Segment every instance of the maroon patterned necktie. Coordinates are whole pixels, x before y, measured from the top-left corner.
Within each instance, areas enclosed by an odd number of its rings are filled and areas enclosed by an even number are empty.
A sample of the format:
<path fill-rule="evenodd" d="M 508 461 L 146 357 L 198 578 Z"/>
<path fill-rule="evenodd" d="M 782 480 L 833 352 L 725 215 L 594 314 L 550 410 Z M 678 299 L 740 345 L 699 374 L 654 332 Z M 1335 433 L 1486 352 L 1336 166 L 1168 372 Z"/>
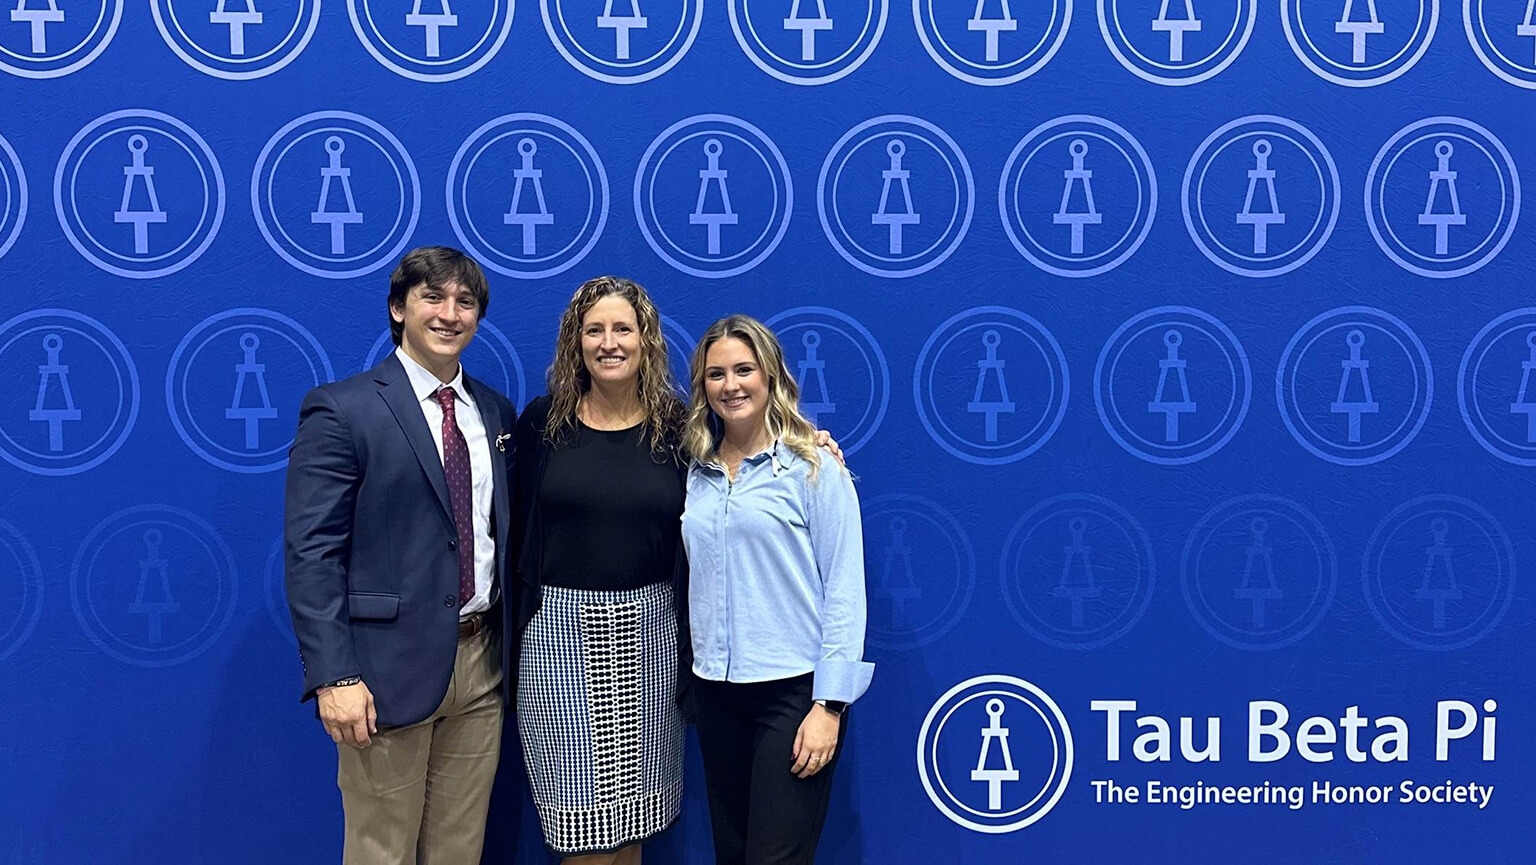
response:
<path fill-rule="evenodd" d="M 443 465 L 457 535 L 457 551 L 459 563 L 459 596 L 461 608 L 475 596 L 475 584 L 471 465 L 467 443 L 456 422 L 455 407 L 456 392 L 452 387 L 444 386 L 434 393 L 443 413 L 442 427 Z"/>

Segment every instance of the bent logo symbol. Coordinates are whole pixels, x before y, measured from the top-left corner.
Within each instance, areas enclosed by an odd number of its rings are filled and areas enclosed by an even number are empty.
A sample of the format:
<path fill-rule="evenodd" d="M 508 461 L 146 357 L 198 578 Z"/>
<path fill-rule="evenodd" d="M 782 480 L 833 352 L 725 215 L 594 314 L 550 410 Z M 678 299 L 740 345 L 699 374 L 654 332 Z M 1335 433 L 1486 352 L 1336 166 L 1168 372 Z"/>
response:
<path fill-rule="evenodd" d="M 1280 6 L 1285 36 L 1297 56 L 1312 72 L 1333 83 L 1353 87 L 1369 87 L 1392 81 L 1412 68 L 1426 53 L 1438 25 L 1440 0 L 1384 0 L 1281 0 Z"/>
<path fill-rule="evenodd" d="M 1458 399 L 1463 419 L 1479 444 L 1491 454 L 1514 465 L 1536 466 L 1536 307 L 1513 310 L 1492 321 L 1479 332 L 1464 353 L 1458 373 Z"/>
<path fill-rule="evenodd" d="M 1182 86 L 1202 82 L 1222 72 L 1242 53 L 1252 34 L 1258 13 L 1258 0 L 1160 0 L 1156 5 L 1145 0 L 1098 0 L 1097 9 L 1101 35 L 1120 64 L 1142 79 L 1166 86 Z"/>
<path fill-rule="evenodd" d="M 558 275 L 581 261 L 594 248 L 605 226 L 609 210 L 609 187 L 606 172 L 594 148 L 580 132 L 561 120 L 541 114 L 520 113 L 501 116 L 481 126 L 460 146 L 449 168 L 447 187 L 449 219 L 455 233 L 471 254 L 501 274 L 524 280 Z"/>
<path fill-rule="evenodd" d="M 99 117 L 80 130 L 66 146 L 55 171 L 53 191 L 56 214 L 68 240 L 81 255 L 101 269 L 125 278 L 150 279 L 175 273 L 193 263 L 209 248 L 221 225 L 225 207 L 225 183 L 219 163 L 204 139 L 184 121 L 153 110 L 122 110 Z"/>
<path fill-rule="evenodd" d="M 115 513 L 93 528 L 76 554 L 70 576 L 71 599 L 76 616 L 89 638 L 106 654 L 128 664 L 149 668 L 169 667 L 193 659 L 210 649 L 226 631 L 234 615 L 239 579 L 233 555 L 220 534 L 201 517 L 179 508 L 161 505 L 139 505 Z"/>
<path fill-rule="evenodd" d="M 411 0 L 410 4 L 377 0 L 347 0 L 348 11 L 355 33 L 369 54 L 391 71 L 410 79 L 427 82 L 445 82 L 462 78 L 480 69 L 498 53 L 510 32 L 516 0 L 493 0 L 487 3 L 465 3 L 460 0 Z"/>
<path fill-rule="evenodd" d="M 998 186 L 998 203 L 1005 230 L 1017 251 L 1038 268 L 1058 276 L 1078 278 L 1099 275 L 1119 266 L 1138 250 L 1146 238 L 1156 213 L 1157 185 L 1154 169 L 1143 146 L 1131 133 L 1111 121 L 1088 115 L 1070 115 L 1051 120 L 1030 131 L 1015 147 L 1006 162 Z"/>
<path fill-rule="evenodd" d="M 728 8 L 732 29 L 741 48 L 758 68 L 782 81 L 800 85 L 820 85 L 839 80 L 857 69 L 873 52 L 883 34 L 888 16 L 890 0 L 865 0 L 863 10 L 851 2 L 828 4 L 827 0 L 791 0 L 787 8 L 782 0 L 730 0 Z"/>
<path fill-rule="evenodd" d="M 1024 313 L 1004 307 L 976 307 L 953 316 L 934 331 L 920 351 L 914 375 L 914 395 L 922 424 L 937 444 L 956 457 L 975 464 L 1000 465 L 1022 459 L 1042 447 L 1056 431 L 1064 416 L 1070 392 L 1070 379 L 1065 357 L 1058 341 L 1040 322 Z"/>
<path fill-rule="evenodd" d="M 1492 132 L 1475 122 L 1455 117 L 1431 117 L 1408 125 L 1391 137 L 1378 152 L 1368 171 L 1365 190 L 1367 224 L 1379 247 L 1397 264 L 1412 273 L 1433 278 L 1449 278 L 1470 274 L 1495 259 L 1513 235 L 1521 205 L 1520 175 L 1508 150 Z"/>
<path fill-rule="evenodd" d="M 853 266 L 872 275 L 893 278 L 921 275 L 942 263 L 959 247 L 969 228 L 975 205 L 975 186 L 968 161 L 954 140 L 943 130 L 920 118 L 904 115 L 884 115 L 856 125 L 835 144 L 822 165 L 817 188 L 817 204 L 823 231 L 838 253 Z"/>
<path fill-rule="evenodd" d="M 1073 0 L 1052 0 L 1048 3 L 1001 0 L 983 0 L 941 3 L 936 0 L 913 0 L 913 14 L 919 37 L 929 56 L 950 75 L 969 83 L 987 86 L 1006 85 L 1025 79 L 1042 69 L 1055 55 L 1064 41 L 1072 19 Z"/>
<path fill-rule="evenodd" d="M 0 187 L 0 258 L 4 257 L 17 240 L 26 219 L 29 196 L 26 176 L 19 158 L 10 144 L 4 137 L 0 136 Z"/>
<path fill-rule="evenodd" d="M 136 366 L 123 343 L 100 321 L 66 309 L 41 309 L 19 315 L 0 325 L 0 374 L 22 385 L 10 389 L 11 398 L 0 407 L 0 456 L 12 465 L 35 474 L 55 476 L 74 474 L 96 467 L 117 452 L 134 428 L 140 406 L 140 386 Z"/>
<path fill-rule="evenodd" d="M 1486 0 L 1463 0 L 1463 23 L 1470 43 L 1483 65 L 1504 81 L 1526 89 L 1536 89 L 1536 3 L 1505 0 L 1491 3 Z"/>
<path fill-rule="evenodd" d="M 948 633 L 963 619 L 973 594 L 976 574 L 975 554 L 969 537 L 953 514 L 928 498 L 909 494 L 887 494 L 868 501 L 862 507 L 869 570 L 869 642 L 876 647 L 891 650 L 911 650 L 927 645 Z"/>
<path fill-rule="evenodd" d="M 643 236 L 655 253 L 680 272 L 703 278 L 724 278 L 745 273 L 764 261 L 776 249 L 786 233 L 793 210 L 793 186 L 788 166 L 778 146 L 759 128 L 738 118 L 715 113 L 688 117 L 661 132 L 646 151 L 636 172 L 633 203 Z"/>
<path fill-rule="evenodd" d="M 1252 115 L 1227 123 L 1208 136 L 1195 152 L 1184 175 L 1181 198 L 1185 225 L 1199 249 L 1209 260 L 1228 271 L 1243 276 L 1261 278 L 1286 274 L 1311 260 L 1328 241 L 1337 223 L 1341 196 L 1339 176 L 1330 152 L 1311 131 L 1289 119 L 1271 115 Z"/>
<path fill-rule="evenodd" d="M 190 0 L 152 0 L 151 9 L 156 27 L 171 50 L 187 64 L 208 75 L 228 80 L 250 80 L 270 75 L 291 63 L 309 44 L 318 25 L 321 0 L 301 0 L 279 3 L 268 0 Z"/>
<path fill-rule="evenodd" d="M 1036 638 L 1058 648 L 1082 650 L 1101 648 L 1121 638 L 1141 620 L 1152 598 L 1156 575 L 1152 544 L 1144 528 L 1130 513 L 1113 501 L 1089 493 L 1067 493 L 1042 501 L 1018 519 L 1004 542 L 1001 577 L 1004 600 L 1015 620 Z"/>
<path fill-rule="evenodd" d="M 122 16 L 124 0 L 101 0 L 97 2 L 76 3 L 65 0 L 14 0 L 14 4 L 0 19 L 0 70 L 25 78 L 44 79 L 59 77 L 82 69 L 98 57 L 114 37 Z"/>
<path fill-rule="evenodd" d="M 671 70 L 688 52 L 698 35 L 703 18 L 704 0 L 601 0 L 539 0 L 545 30 L 561 57 L 586 76 L 611 84 L 632 84 L 651 80 Z"/>
<path fill-rule="evenodd" d="M 1072 734 L 1058 703 L 1036 685 L 1013 676 L 984 674 L 954 686 L 934 703 L 924 720 L 917 741 L 917 766 L 923 786 L 933 804 L 953 822 L 978 832 L 1000 834 L 1021 830 L 1042 818 L 1058 803 L 1070 780 L 1074 757 Z"/>
<path fill-rule="evenodd" d="M 166 405 L 178 435 L 198 455 L 213 465 L 238 473 L 261 473 L 286 467 L 302 398 L 311 388 L 335 380 L 331 363 L 319 341 L 304 327 L 285 315 L 263 309 L 243 308 L 216 314 L 199 323 L 182 339 L 172 356 L 165 383 Z"/>
<path fill-rule="evenodd" d="M 1318 457 L 1342 465 L 1366 465 L 1384 460 L 1398 453 L 1414 439 L 1427 421 L 1434 394 L 1433 368 L 1423 342 L 1406 323 L 1387 312 L 1368 306 L 1339 307 L 1314 317 L 1295 334 L 1282 353 L 1276 373 L 1276 394 L 1283 422 L 1299 444 Z"/>
<path fill-rule="evenodd" d="M 252 178 L 251 203 L 261 233 L 273 250 L 291 265 L 314 276 L 342 279 L 365 275 L 394 262 L 406 246 L 416 226 L 421 206 L 421 189 L 415 165 L 399 140 L 383 126 L 361 115 L 342 111 L 323 111 L 297 118 L 275 133 L 258 156 Z"/>

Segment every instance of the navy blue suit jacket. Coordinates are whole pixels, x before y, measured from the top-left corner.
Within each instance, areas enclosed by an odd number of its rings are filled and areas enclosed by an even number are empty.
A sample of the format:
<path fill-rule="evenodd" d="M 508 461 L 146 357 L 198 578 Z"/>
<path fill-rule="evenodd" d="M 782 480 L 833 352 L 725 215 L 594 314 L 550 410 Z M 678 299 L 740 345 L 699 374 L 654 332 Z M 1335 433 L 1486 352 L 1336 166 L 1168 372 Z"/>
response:
<path fill-rule="evenodd" d="M 359 675 L 374 695 L 379 726 L 403 726 L 431 716 L 445 696 L 456 658 L 459 604 L 457 540 L 440 456 L 403 366 L 393 353 L 369 372 L 312 389 L 303 402 L 288 469 L 285 505 L 286 587 L 304 671 L 303 699 L 310 699 L 319 685 Z M 507 598 L 511 511 L 508 475 L 516 413 L 508 398 L 465 374 L 463 381 L 484 422 L 494 478 L 495 593 Z M 504 672 L 509 672 L 504 611 L 493 625 Z M 504 675 L 504 689 L 511 688 L 512 675 Z"/>

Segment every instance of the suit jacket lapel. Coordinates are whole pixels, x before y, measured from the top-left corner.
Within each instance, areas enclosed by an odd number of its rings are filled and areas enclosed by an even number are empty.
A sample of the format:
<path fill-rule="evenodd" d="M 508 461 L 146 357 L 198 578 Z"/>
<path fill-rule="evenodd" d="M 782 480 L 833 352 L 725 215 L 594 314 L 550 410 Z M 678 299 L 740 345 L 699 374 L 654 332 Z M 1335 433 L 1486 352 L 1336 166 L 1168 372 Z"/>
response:
<path fill-rule="evenodd" d="M 512 432 L 506 428 L 489 387 L 483 385 L 466 374 L 463 379 L 476 405 L 486 433 L 486 442 L 489 452 L 493 481 L 493 506 L 492 510 L 498 551 L 503 548 L 509 535 L 510 519 L 509 483 L 506 468 L 506 453 L 497 449 L 495 443 L 500 434 Z"/>
<path fill-rule="evenodd" d="M 438 498 L 442 511 L 452 529 L 452 511 L 442 462 L 423 413 L 403 367 L 398 359 L 392 353 L 378 368 L 376 379 L 381 385 L 380 394 L 393 413 Z"/>

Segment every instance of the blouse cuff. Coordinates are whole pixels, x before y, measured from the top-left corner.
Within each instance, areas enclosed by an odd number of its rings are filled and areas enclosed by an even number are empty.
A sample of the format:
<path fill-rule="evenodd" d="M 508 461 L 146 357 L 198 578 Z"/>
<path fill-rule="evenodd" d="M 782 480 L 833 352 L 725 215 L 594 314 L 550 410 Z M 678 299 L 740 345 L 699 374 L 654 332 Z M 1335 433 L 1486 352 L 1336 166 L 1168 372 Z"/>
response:
<path fill-rule="evenodd" d="M 869 662 L 826 659 L 816 663 L 813 679 L 813 699 L 852 703 L 865 693 L 871 682 L 875 664 Z"/>

